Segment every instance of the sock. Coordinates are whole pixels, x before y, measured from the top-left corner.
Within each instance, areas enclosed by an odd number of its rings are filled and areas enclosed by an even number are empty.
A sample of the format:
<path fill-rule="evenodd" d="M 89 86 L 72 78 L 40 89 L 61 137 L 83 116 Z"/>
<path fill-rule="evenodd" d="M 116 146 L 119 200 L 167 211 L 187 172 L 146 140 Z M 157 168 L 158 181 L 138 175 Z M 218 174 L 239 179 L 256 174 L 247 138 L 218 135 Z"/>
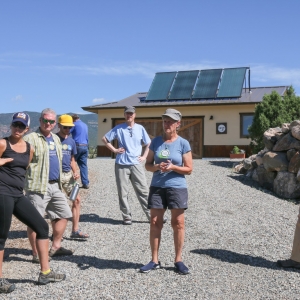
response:
<path fill-rule="evenodd" d="M 45 271 L 41 271 L 42 274 L 44 275 L 48 275 L 51 271 L 51 269 L 49 269 Z"/>

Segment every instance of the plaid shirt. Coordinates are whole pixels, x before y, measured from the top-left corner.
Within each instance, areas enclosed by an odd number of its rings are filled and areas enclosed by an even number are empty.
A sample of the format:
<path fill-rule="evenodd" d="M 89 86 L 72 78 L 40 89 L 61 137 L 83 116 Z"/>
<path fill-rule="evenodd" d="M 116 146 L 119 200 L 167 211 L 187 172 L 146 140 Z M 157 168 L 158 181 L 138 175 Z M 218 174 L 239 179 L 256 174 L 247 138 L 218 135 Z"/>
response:
<path fill-rule="evenodd" d="M 42 194 L 46 194 L 49 177 L 49 171 L 50 167 L 49 162 L 49 151 L 48 144 L 44 136 L 38 127 L 38 130 L 29 134 L 24 136 L 24 140 L 31 144 L 34 149 L 34 152 L 32 160 L 26 173 L 25 187 L 25 191 L 28 191 Z M 60 172 L 60 181 L 62 177 L 62 146 L 59 137 L 55 134 L 51 134 L 55 144 L 58 158 L 59 162 Z M 59 185 L 61 189 L 61 183 L 59 180 Z"/>

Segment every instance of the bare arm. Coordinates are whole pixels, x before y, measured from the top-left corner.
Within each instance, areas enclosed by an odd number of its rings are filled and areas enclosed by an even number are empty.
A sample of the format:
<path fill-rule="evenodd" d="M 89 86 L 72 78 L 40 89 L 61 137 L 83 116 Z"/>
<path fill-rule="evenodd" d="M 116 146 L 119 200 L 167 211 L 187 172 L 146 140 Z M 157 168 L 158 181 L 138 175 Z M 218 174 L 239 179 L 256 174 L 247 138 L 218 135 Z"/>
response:
<path fill-rule="evenodd" d="M 102 139 L 103 142 L 108 149 L 114 153 L 124 153 L 125 151 L 125 149 L 124 148 L 120 148 L 116 149 L 106 138 L 107 137 L 103 136 Z"/>
<path fill-rule="evenodd" d="M 3 139 L 1 139 L 0 142 L 0 166 L 1 166 L 9 162 L 13 161 L 13 159 L 11 158 L 1 158 L 3 154 L 3 153 L 6 149 L 6 141 Z"/>
<path fill-rule="evenodd" d="M 160 170 L 160 165 L 158 164 L 154 164 L 154 153 L 148 146 L 148 155 L 147 155 L 145 167 L 147 171 L 154 172 Z"/>
<path fill-rule="evenodd" d="M 70 163 L 73 174 L 73 176 L 75 180 L 79 178 L 80 176 L 77 172 L 77 167 L 74 155 L 72 155 L 71 158 L 71 165 Z"/>
<path fill-rule="evenodd" d="M 150 143 L 144 146 L 145 148 L 143 155 L 138 157 L 139 162 L 142 162 L 146 160 L 149 152 L 149 149 Z"/>

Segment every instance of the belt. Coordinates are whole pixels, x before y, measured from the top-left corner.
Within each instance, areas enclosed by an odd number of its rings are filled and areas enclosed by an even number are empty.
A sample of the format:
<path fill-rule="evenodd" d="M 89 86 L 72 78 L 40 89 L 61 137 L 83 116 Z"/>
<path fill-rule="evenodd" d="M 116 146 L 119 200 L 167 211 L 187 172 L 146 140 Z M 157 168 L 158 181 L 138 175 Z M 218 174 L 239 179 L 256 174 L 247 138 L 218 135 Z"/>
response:
<path fill-rule="evenodd" d="M 88 144 L 82 144 L 76 143 L 77 146 L 88 146 Z"/>
<path fill-rule="evenodd" d="M 59 182 L 58 178 L 57 180 L 49 180 L 48 183 L 51 184 L 58 183 Z"/>

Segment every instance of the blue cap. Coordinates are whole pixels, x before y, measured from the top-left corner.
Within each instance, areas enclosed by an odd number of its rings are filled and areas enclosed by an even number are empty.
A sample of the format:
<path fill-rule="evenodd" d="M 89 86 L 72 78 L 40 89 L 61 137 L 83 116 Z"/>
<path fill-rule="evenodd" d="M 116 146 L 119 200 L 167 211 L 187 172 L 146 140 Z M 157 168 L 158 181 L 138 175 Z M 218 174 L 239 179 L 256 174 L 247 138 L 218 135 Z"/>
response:
<path fill-rule="evenodd" d="M 27 113 L 23 112 L 18 112 L 14 114 L 12 118 L 12 123 L 16 122 L 20 122 L 22 123 L 27 127 L 31 126 L 30 125 L 30 117 Z"/>

